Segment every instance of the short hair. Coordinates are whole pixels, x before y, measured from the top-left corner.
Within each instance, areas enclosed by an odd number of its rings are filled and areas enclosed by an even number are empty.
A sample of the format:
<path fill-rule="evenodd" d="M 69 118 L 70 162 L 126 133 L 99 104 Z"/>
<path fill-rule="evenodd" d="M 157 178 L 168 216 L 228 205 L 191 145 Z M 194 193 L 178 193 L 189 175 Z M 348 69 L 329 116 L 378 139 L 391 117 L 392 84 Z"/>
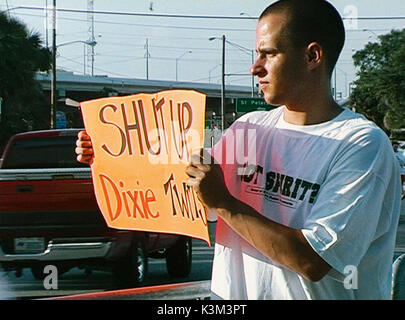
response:
<path fill-rule="evenodd" d="M 266 8 L 259 17 L 259 20 L 268 15 L 274 13 L 287 13 L 289 18 L 286 31 L 294 46 L 301 47 L 306 46 L 312 42 L 316 42 L 320 44 L 324 51 L 328 70 L 330 76 L 332 73 L 344 44 L 345 38 L 345 31 L 343 21 L 339 13 L 330 3 L 325 0 L 279 0 Z"/>

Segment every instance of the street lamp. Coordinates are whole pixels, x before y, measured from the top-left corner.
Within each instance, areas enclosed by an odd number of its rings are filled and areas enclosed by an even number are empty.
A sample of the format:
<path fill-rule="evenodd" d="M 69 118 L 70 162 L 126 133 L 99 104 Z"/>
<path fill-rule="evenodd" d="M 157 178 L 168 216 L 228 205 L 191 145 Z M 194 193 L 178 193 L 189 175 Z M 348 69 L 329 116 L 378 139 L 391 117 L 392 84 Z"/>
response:
<path fill-rule="evenodd" d="M 176 81 L 178 81 L 178 62 L 182 57 L 188 53 L 192 53 L 192 51 L 190 50 L 183 53 L 183 54 L 176 58 Z"/>
<path fill-rule="evenodd" d="M 225 93 L 225 43 L 227 43 L 245 52 L 249 52 L 251 54 L 252 66 L 254 63 L 254 50 L 249 49 L 245 47 L 230 41 L 226 40 L 225 35 L 223 35 L 222 38 L 222 69 L 221 102 L 221 106 L 222 128 L 223 131 L 224 127 L 224 119 L 225 115 L 224 111 Z M 253 98 L 254 96 L 254 75 L 252 75 L 251 78 L 251 94 Z M 216 39 L 220 39 L 221 38 L 216 37 L 212 37 L 208 39 L 211 41 Z"/>
<path fill-rule="evenodd" d="M 56 66 L 56 60 L 57 48 L 67 45 L 75 43 L 83 43 L 94 47 L 96 45 L 96 41 L 92 41 L 88 40 L 87 41 L 79 40 L 71 41 L 63 43 L 56 45 L 56 1 L 54 0 L 53 24 L 52 51 L 52 67 L 51 90 L 51 99 L 50 124 L 50 128 L 52 129 L 56 128 L 56 113 L 57 97 L 56 93 L 57 91 Z"/>
<path fill-rule="evenodd" d="M 233 46 L 242 51 L 250 54 L 251 56 L 251 60 L 252 66 L 254 63 L 254 50 L 247 48 L 239 44 L 226 40 L 227 43 Z M 252 73 L 251 78 L 251 96 L 254 97 L 254 76 Z"/>
<path fill-rule="evenodd" d="M 96 41 L 86 40 L 73 40 L 75 41 L 70 41 L 58 44 L 55 46 L 58 48 L 62 46 L 64 46 L 76 43 L 83 43 L 90 46 L 94 46 L 98 43 Z"/>
<path fill-rule="evenodd" d="M 241 16 L 246 16 L 248 20 L 249 19 L 258 19 L 258 17 L 254 17 L 249 14 L 245 12 L 240 12 L 239 16 L 240 15 Z"/>
<path fill-rule="evenodd" d="M 222 64 L 218 64 L 209 70 L 208 75 L 209 83 L 211 83 L 211 74 L 217 67 L 221 65 Z"/>
<path fill-rule="evenodd" d="M 223 133 L 225 126 L 225 112 L 224 108 L 225 98 L 225 48 L 226 38 L 224 34 L 221 39 L 222 39 L 222 68 L 221 95 L 221 130 Z M 208 41 L 212 41 L 219 38 L 215 37 L 212 37 L 208 39 L 210 40 Z"/>
<path fill-rule="evenodd" d="M 83 72 L 84 76 L 86 73 L 86 53 L 85 46 L 87 45 L 93 47 L 98 43 L 94 40 L 73 40 L 75 41 L 70 41 L 58 44 L 56 47 L 57 48 L 68 45 L 78 43 L 83 43 L 84 47 L 83 48 L 84 52 L 83 53 L 83 63 L 84 67 Z M 91 73 L 93 76 L 94 70 L 94 65 L 90 66 L 92 67 Z"/>
<path fill-rule="evenodd" d="M 369 32 L 378 39 L 379 35 L 378 37 L 378 34 L 373 31 L 369 29 L 363 29 L 362 31 L 366 32 L 367 30 Z M 369 39 L 372 37 L 370 34 Z"/>
<path fill-rule="evenodd" d="M 347 97 L 347 73 L 343 70 L 340 68 L 339 69 L 336 65 L 335 69 L 338 70 L 344 74 L 345 82 L 345 91 L 344 89 L 345 93 L 345 97 Z"/>

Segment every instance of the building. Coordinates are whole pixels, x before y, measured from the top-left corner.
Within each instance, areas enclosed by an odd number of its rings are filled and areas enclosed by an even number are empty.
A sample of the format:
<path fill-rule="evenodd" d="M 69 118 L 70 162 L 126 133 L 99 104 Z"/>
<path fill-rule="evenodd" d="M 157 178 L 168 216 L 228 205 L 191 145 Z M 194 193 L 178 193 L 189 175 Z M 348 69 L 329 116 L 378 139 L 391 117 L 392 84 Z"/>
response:
<path fill-rule="evenodd" d="M 207 95 L 206 104 L 206 123 L 213 124 L 217 126 L 221 123 L 221 84 L 167 81 L 112 77 L 104 76 L 92 76 L 75 74 L 71 72 L 61 71 L 57 70 L 57 94 L 58 100 L 57 111 L 61 111 L 66 115 L 68 127 L 82 127 L 81 116 L 77 108 L 67 105 L 65 101 L 75 101 L 79 102 L 109 96 L 118 96 L 142 93 L 150 93 L 164 90 L 175 89 L 192 89 L 203 93 Z M 225 125 L 226 127 L 238 117 L 235 107 L 235 98 L 252 97 L 252 88 L 248 86 L 243 86 L 225 85 L 225 94 L 226 97 L 224 106 L 225 112 Z M 47 96 L 51 97 L 51 74 L 47 73 L 38 73 L 36 77 Z"/>

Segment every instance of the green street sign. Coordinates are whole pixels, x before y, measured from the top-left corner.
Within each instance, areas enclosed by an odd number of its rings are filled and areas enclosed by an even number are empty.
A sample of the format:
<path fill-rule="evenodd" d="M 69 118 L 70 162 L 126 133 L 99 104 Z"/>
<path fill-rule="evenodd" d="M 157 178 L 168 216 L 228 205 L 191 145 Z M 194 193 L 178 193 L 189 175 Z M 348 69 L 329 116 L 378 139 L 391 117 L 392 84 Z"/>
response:
<path fill-rule="evenodd" d="M 276 108 L 276 106 L 267 104 L 263 98 L 255 97 L 245 97 L 241 98 L 236 98 L 236 112 L 244 113 L 254 111 L 262 110 L 267 111 Z"/>

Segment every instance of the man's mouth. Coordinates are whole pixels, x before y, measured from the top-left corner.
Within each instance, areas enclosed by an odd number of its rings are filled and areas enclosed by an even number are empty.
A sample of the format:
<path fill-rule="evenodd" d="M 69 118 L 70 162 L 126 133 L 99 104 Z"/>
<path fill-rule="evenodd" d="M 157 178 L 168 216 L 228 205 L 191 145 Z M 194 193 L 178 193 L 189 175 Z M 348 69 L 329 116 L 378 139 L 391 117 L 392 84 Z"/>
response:
<path fill-rule="evenodd" d="M 262 89 L 270 84 L 269 83 L 268 81 L 267 81 L 259 81 L 259 88 Z"/>

